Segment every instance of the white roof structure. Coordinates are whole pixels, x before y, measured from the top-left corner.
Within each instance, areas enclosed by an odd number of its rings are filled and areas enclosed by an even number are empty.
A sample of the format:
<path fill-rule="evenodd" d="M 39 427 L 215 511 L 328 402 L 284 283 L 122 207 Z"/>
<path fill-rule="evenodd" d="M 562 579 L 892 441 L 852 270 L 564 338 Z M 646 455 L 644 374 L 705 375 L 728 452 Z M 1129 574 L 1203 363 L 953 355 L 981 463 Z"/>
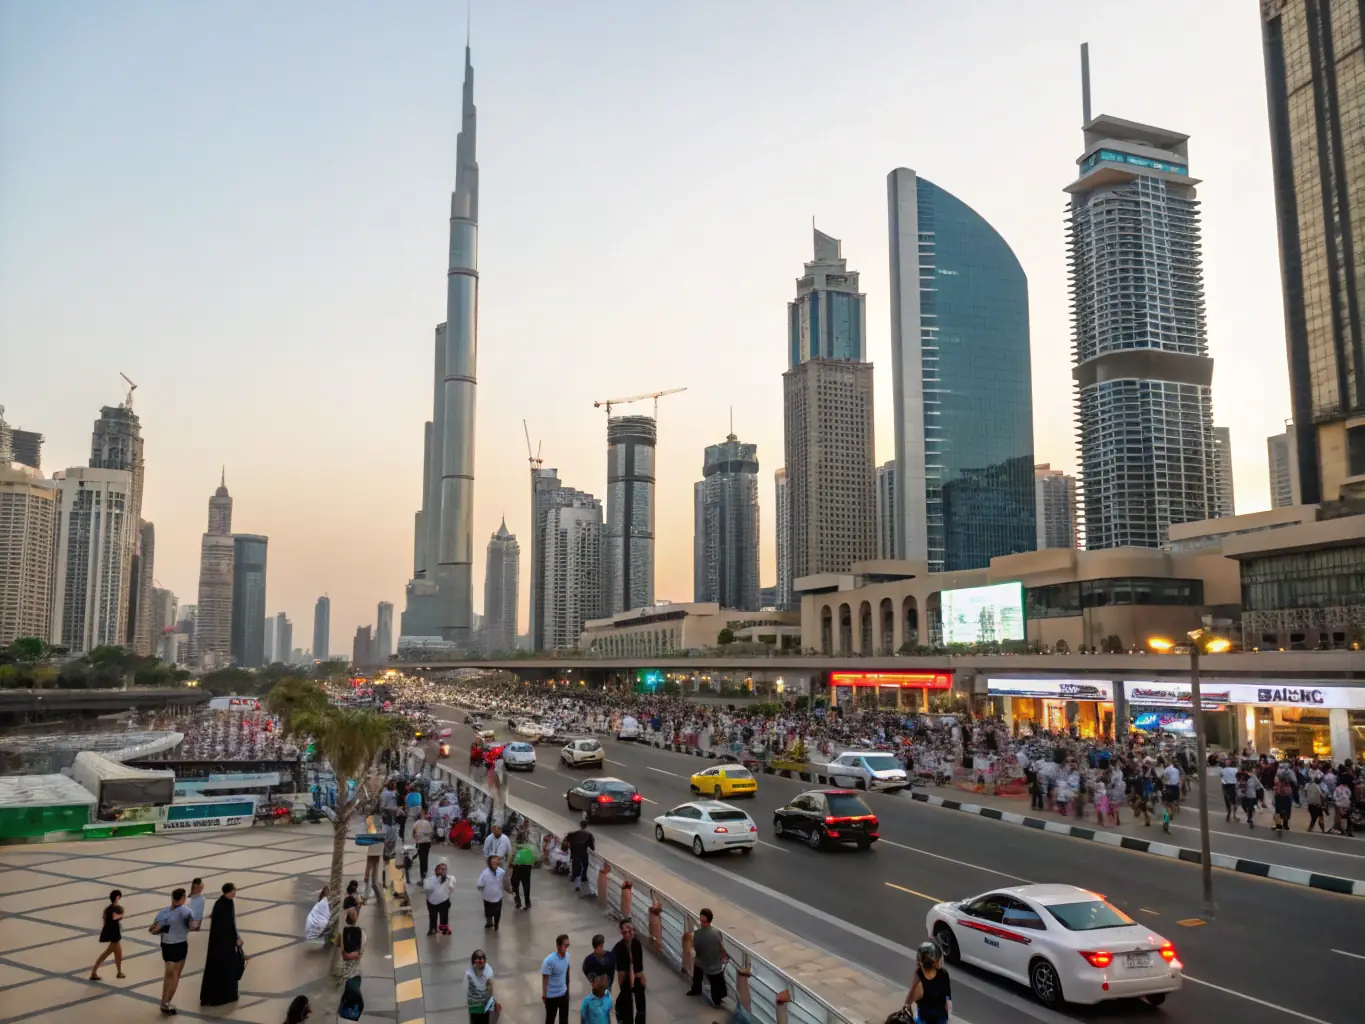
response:
<path fill-rule="evenodd" d="M 69 777 L 59 774 L 29 775 L 0 776 L 0 808 L 65 806 L 74 805 L 95 806 L 96 797 L 83 786 Z"/>

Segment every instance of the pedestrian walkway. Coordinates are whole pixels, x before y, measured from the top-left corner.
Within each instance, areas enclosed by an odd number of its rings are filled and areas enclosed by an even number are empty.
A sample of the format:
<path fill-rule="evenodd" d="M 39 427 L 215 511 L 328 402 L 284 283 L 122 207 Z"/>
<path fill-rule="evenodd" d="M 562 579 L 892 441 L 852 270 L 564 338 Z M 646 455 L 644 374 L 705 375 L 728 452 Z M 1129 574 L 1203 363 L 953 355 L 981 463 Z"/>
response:
<path fill-rule="evenodd" d="M 142 1024 L 157 1019 L 163 969 L 158 938 L 147 931 L 156 912 L 169 904 L 169 891 L 202 876 L 209 909 L 225 881 L 237 886 L 236 919 L 249 959 L 236 1005 L 204 1011 L 214 1021 L 279 1024 L 291 999 L 302 993 L 312 1000 L 315 1020 L 332 1020 L 340 993 L 328 972 L 331 954 L 302 940 L 306 917 L 330 871 L 332 834 L 329 826 L 275 825 L 203 836 L 166 836 L 0 847 L 0 1020 L 52 1024 L 97 1020 L 101 1024 Z M 387 913 L 372 904 L 361 911 L 368 938 L 363 964 L 366 1017 L 393 1018 L 394 1003 Z M 97 941 L 103 908 L 112 889 L 122 890 L 125 980 L 116 979 L 112 958 L 101 967 L 102 982 L 87 981 L 91 966 L 104 944 Z M 201 1019 L 198 998 L 208 936 L 208 921 L 202 932 L 190 934 L 190 952 L 175 1001 L 182 1019 Z M 347 877 L 363 874 L 363 853 L 348 845 Z"/>
<path fill-rule="evenodd" d="M 554 950 L 558 934 L 570 935 L 570 1020 L 579 1020 L 578 1007 L 588 990 L 580 968 L 594 934 L 603 934 L 610 949 L 620 938 L 617 922 L 600 910 L 595 899 L 576 896 L 568 880 L 541 867 L 532 872 L 531 910 L 516 912 L 511 896 L 507 896 L 499 931 L 485 930 L 482 901 L 474 883 L 484 864 L 478 848 L 468 851 L 439 847 L 433 848 L 432 867 L 441 856 L 457 881 L 449 919 L 451 936 L 427 936 L 427 911 L 414 867 L 410 889 L 417 971 L 405 972 L 404 937 L 394 951 L 400 979 L 409 973 L 420 981 L 400 980 L 402 1023 L 466 1020 L 464 975 L 474 949 L 483 949 L 494 972 L 496 997 L 503 1007 L 502 1021 L 530 1022 L 543 1020 L 540 970 L 543 959 Z M 717 1011 L 702 998 L 685 996 L 687 981 L 660 959 L 646 953 L 648 1018 L 652 1024 L 707 1024 L 728 1019 L 729 1010 Z M 647 924 L 640 921 L 641 937 L 648 948 Z"/>

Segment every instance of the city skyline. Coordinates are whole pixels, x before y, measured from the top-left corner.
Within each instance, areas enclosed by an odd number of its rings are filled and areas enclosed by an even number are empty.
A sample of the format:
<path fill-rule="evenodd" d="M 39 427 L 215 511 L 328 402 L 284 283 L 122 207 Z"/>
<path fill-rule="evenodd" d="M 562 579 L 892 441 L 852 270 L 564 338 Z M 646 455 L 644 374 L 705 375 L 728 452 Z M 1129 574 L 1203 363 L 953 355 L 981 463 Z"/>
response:
<path fill-rule="evenodd" d="M 855 13 L 830 38 L 831 56 L 850 66 L 851 84 L 912 96 L 919 82 L 971 60 L 982 80 L 963 94 L 952 119 L 929 110 L 911 139 L 899 130 L 903 104 L 872 101 L 865 123 L 837 126 L 837 153 L 817 173 L 773 177 L 771 161 L 747 148 L 773 145 L 764 128 L 752 144 L 739 136 L 744 114 L 708 121 L 743 169 L 711 180 L 734 196 L 713 205 L 708 190 L 664 202 L 677 178 L 629 162 L 603 186 L 615 197 L 604 223 L 587 232 L 571 208 L 599 206 L 591 177 L 636 100 L 607 98 L 603 83 L 624 73 L 641 77 L 642 95 L 663 101 L 666 153 L 680 156 L 705 144 L 697 119 L 729 78 L 703 83 L 705 58 L 787 31 L 772 6 L 721 16 L 717 8 L 627 17 L 599 42 L 583 41 L 603 67 L 571 80 L 560 102 L 580 116 L 569 136 L 596 153 L 566 166 L 565 224 L 553 230 L 515 208 L 552 187 L 528 170 L 545 160 L 525 142 L 542 79 L 579 71 L 555 42 L 517 28 L 497 9 L 474 12 L 485 122 L 483 220 L 500 225 L 484 239 L 476 535 L 487 535 L 505 511 L 512 532 L 529 532 L 520 419 L 548 441 L 545 456 L 587 492 L 604 493 L 600 413 L 590 403 L 602 394 L 631 393 L 647 386 L 694 385 L 660 415 L 656 598 L 683 600 L 691 588 L 689 497 L 697 448 L 723 431 L 725 411 L 738 398 L 746 433 L 765 452 L 781 452 L 781 387 L 772 351 L 812 211 L 854 253 L 868 294 L 869 358 L 878 369 L 876 460 L 892 458 L 884 204 L 877 187 L 888 166 L 913 166 L 967 198 L 1015 247 L 1030 279 L 1036 458 L 1074 472 L 1062 231 L 1056 222 L 1058 169 L 1075 156 L 1075 44 L 1089 37 L 1095 51 L 1095 106 L 1190 133 L 1201 186 L 1215 417 L 1232 428 L 1239 508 L 1268 506 L 1263 439 L 1281 428 L 1289 401 L 1281 372 L 1262 401 L 1233 408 L 1238 373 L 1249 388 L 1266 383 L 1240 365 L 1284 365 L 1259 23 L 1256 12 L 1199 10 L 1163 43 L 1161 67 L 1212 66 L 1210 86 L 1193 105 L 1176 83 L 1146 81 L 1151 62 L 1121 51 L 1159 34 L 1113 14 L 1060 8 L 1046 19 L 1002 5 L 992 26 L 955 42 L 956 15 L 895 11 L 890 4 Z M 263 196 L 318 251 L 331 299 L 315 300 L 308 274 L 289 295 L 268 282 L 273 253 L 233 280 L 235 317 L 261 300 L 270 322 L 243 319 L 226 335 L 199 323 L 199 285 L 160 311 L 153 332 L 194 341 L 172 360 L 153 360 L 146 345 L 125 352 L 141 315 L 139 297 L 181 249 L 169 224 L 158 223 L 125 261 L 92 251 L 130 297 L 106 302 L 103 283 L 93 285 L 108 307 L 115 346 L 96 348 L 54 304 L 64 275 L 87 273 L 61 258 L 19 211 L 0 249 L 2 334 L 19 342 L 9 420 L 46 436 L 47 472 L 83 463 L 91 411 L 115 402 L 120 368 L 139 381 L 138 411 L 151 453 L 143 518 L 157 523 L 156 577 L 183 601 L 194 600 L 202 494 L 212 491 L 212 469 L 234 467 L 234 494 L 257 510 L 251 525 L 272 538 L 271 605 L 306 623 L 309 602 L 331 592 L 339 638 L 372 619 L 375 599 L 397 600 L 410 567 L 412 503 L 420 490 L 421 403 L 411 401 L 414 383 L 429 374 L 431 325 L 442 318 L 433 271 L 447 226 L 430 212 L 448 192 L 459 106 L 458 59 L 464 19 L 434 6 L 388 26 L 356 9 L 337 12 L 337 38 L 324 41 L 316 58 L 335 63 L 362 36 L 374 35 L 378 51 L 349 84 L 320 75 L 318 93 L 299 89 L 292 34 L 306 32 L 306 20 L 285 14 L 268 41 L 247 42 L 246 21 L 225 11 L 128 19 L 128 28 L 96 15 L 83 26 L 51 13 L 5 12 L 9 40 L 79 58 L 55 104 L 72 137 L 40 145 L 21 116 L 27 109 L 2 100 L 23 204 L 51 217 L 46 187 L 21 172 L 26 158 L 42 171 L 83 132 L 76 96 L 107 90 L 102 59 L 86 59 L 112 32 L 160 40 L 152 68 L 164 57 L 166 36 L 208 20 L 247 61 L 262 46 L 260 70 L 223 69 L 166 120 L 172 131 L 208 88 L 216 109 L 233 109 L 242 75 L 246 96 L 286 73 L 280 115 L 302 121 L 301 102 L 327 122 L 366 109 L 364 131 L 383 138 L 396 107 L 410 107 L 422 140 L 415 148 L 398 142 L 378 184 L 350 133 L 323 134 L 324 150 L 292 171 L 314 187 L 314 167 L 329 166 L 324 192 L 345 233 L 312 220 L 308 198 L 283 190 Z M 606 326 L 569 325 L 570 340 L 533 311 L 513 312 L 517 294 L 528 290 L 560 309 L 570 293 L 547 276 L 564 265 L 568 236 L 593 259 L 606 260 L 628 294 L 608 311 Z M 206 374 L 200 350 L 237 352 L 250 365 L 254 345 L 283 351 L 280 439 L 262 444 L 234 406 L 249 386 L 227 366 L 222 387 L 201 394 L 179 386 L 185 377 Z M 658 321 L 668 290 L 725 232 L 742 229 L 744 244 L 729 251 L 733 279 L 712 283 L 728 323 L 720 337 L 700 339 Z M 112 238 L 133 234 L 119 220 L 156 221 L 161 204 L 185 202 L 216 180 L 208 170 L 191 173 L 192 193 L 136 186 L 140 158 L 103 135 L 127 115 L 102 103 L 99 115 L 119 114 L 98 135 L 112 151 L 108 185 L 90 192 L 120 198 L 99 223 Z M 386 467 L 404 508 L 310 501 L 340 452 Z M 662 331 L 654 347 L 723 360 L 739 384 L 698 387 L 683 375 L 630 353 L 631 338 Z M 681 239 L 676 256 L 647 246 L 643 259 L 616 257 L 636 242 L 630 212 L 659 211 Z M 679 29 L 670 79 L 651 78 L 624 54 L 666 24 Z M 912 26 L 942 53 L 929 53 L 918 72 L 901 68 L 878 38 Z M 770 108 L 801 68 L 764 45 L 760 65 L 775 71 L 772 85 L 745 94 L 760 111 Z M 48 78 L 16 44 L 2 44 L 10 97 Z M 380 429 L 351 415 L 350 403 L 335 403 L 361 372 L 376 390 Z M 950 121 L 1010 113 L 1004 137 L 976 138 Z M 773 503 L 762 502 L 762 582 L 775 579 Z M 235 254 L 262 235 L 248 215 L 238 230 L 206 232 Z M 147 83 L 119 84 L 105 104 L 150 103 Z M 580 38 L 583 22 L 548 10 L 544 32 Z M 1015 147 L 1008 181 L 985 173 L 994 150 Z M 1028 110 L 998 84 L 1024 76 L 1035 86 Z M 542 381 L 522 366 L 569 363 L 566 350 L 591 354 Z M 226 138 L 227 155 L 242 160 L 252 138 Z M 76 161 L 52 179 L 78 191 Z M 540 141 L 549 153 L 563 148 L 559 126 Z M 708 231 L 674 230 L 700 212 Z M 263 186 L 229 192 L 232 210 Z M 42 339 L 56 334 L 73 339 L 52 353 Z M 277 456 L 292 445 L 309 469 Z M 54 399 L 47 377 L 61 373 L 63 392 Z M 33 253 L 32 268 L 18 267 L 18 253 Z"/>

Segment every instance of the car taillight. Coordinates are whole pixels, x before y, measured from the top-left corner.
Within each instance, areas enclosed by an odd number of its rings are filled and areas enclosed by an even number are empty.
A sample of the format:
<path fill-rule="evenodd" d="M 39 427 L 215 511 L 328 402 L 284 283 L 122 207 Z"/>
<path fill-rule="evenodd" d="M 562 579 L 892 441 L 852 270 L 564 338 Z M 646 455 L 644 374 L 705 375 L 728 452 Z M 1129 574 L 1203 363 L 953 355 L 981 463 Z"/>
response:
<path fill-rule="evenodd" d="M 643 797 L 637 793 L 632 795 L 632 802 L 638 803 L 643 801 Z"/>
<path fill-rule="evenodd" d="M 748 828 L 751 833 L 755 833 L 758 831 L 756 825 L 752 825 Z"/>
<path fill-rule="evenodd" d="M 714 832 L 720 834 L 728 834 L 728 828 L 724 826 L 717 826 L 714 828 Z"/>
<path fill-rule="evenodd" d="M 1110 966 L 1113 961 L 1113 954 L 1108 951 L 1081 951 L 1080 955 L 1093 966 L 1097 968 L 1104 968 Z"/>
<path fill-rule="evenodd" d="M 612 798 L 607 795 L 601 795 L 597 798 L 597 802 L 601 804 L 608 804 L 612 802 Z"/>
<path fill-rule="evenodd" d="M 869 823 L 869 827 L 874 829 L 879 826 L 879 820 L 875 816 L 871 816 Z"/>
<path fill-rule="evenodd" d="M 1172 942 L 1166 940 L 1160 948 L 1160 955 L 1168 964 L 1175 960 L 1177 954 Z"/>

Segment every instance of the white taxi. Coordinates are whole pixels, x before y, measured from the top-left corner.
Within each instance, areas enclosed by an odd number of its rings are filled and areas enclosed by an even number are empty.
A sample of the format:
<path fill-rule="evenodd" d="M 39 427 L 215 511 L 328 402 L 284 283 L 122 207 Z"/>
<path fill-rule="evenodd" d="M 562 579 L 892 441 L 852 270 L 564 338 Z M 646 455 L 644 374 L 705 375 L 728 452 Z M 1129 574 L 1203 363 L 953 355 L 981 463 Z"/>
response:
<path fill-rule="evenodd" d="M 1126 998 L 1141 998 L 1156 1007 L 1182 985 L 1183 967 L 1172 942 L 1135 921 L 1094 892 L 1065 884 L 1030 884 L 993 890 L 971 899 L 936 904 L 926 915 L 926 928 L 949 962 L 965 962 L 1028 985 L 1041 1003 L 1054 1008 L 1065 1002 L 1088 1004 Z"/>

